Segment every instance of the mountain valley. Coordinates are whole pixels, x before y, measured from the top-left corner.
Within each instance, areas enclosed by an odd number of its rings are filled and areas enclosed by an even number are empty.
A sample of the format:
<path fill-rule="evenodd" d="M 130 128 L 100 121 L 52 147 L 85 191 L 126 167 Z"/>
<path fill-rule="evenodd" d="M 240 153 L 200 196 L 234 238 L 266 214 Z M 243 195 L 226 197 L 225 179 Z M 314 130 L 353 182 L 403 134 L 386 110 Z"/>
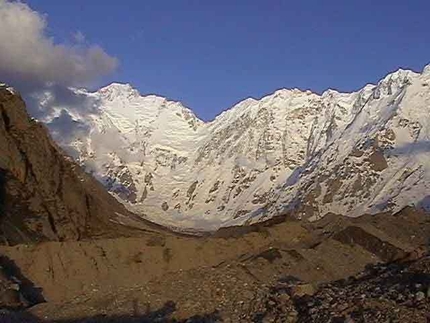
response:
<path fill-rule="evenodd" d="M 330 1 L 96 1 L 0 0 L 0 323 L 430 323 L 430 45 L 428 29 L 430 2 Z"/>
<path fill-rule="evenodd" d="M 296 90 L 279 91 L 261 104 L 300 105 L 314 97 L 313 109 L 306 105 L 288 112 L 288 130 L 276 124 L 286 121 L 252 99 L 238 105 L 244 112 L 238 117 L 233 108 L 207 125 L 181 105 L 153 97 L 141 97 L 135 93 L 133 101 L 155 105 L 161 119 L 137 114 L 131 126 L 118 111 L 101 112 L 98 105 L 85 118 L 77 108 L 66 111 L 47 107 L 52 117 L 34 119 L 27 114 L 23 100 L 15 89 L 0 85 L 0 238 L 0 322 L 7 322 L 299 322 L 372 322 L 384 320 L 427 323 L 430 298 L 428 187 L 428 164 L 426 140 L 428 136 L 428 91 L 423 82 L 429 77 L 428 68 L 421 75 L 402 70 L 384 79 L 376 88 L 368 86 L 359 93 L 334 95 L 339 102 L 328 110 L 329 119 L 321 119 L 321 107 L 333 98 L 329 92 L 320 97 Z M 357 113 L 336 118 L 340 105 L 357 101 L 361 94 L 366 102 Z M 183 201 L 185 210 L 170 213 L 172 201 L 167 195 L 179 190 L 173 201 Z M 124 89 L 122 84 L 99 91 L 116 103 L 123 94 L 107 95 L 114 88 Z M 209 212 L 199 219 L 199 211 L 216 205 L 216 219 Z M 217 198 L 230 186 L 231 200 Z M 138 125 L 145 120 L 155 126 L 151 131 Z M 148 134 L 139 144 L 135 140 L 140 130 Z M 251 212 L 231 212 L 248 205 Z M 96 95 L 83 91 L 84 102 Z M 177 119 L 168 124 L 172 110 Z M 220 200 L 228 206 L 223 214 Z M 147 198 L 137 197 L 147 189 Z M 257 196 L 263 189 L 265 198 Z M 390 201 L 380 205 L 373 201 Z"/>

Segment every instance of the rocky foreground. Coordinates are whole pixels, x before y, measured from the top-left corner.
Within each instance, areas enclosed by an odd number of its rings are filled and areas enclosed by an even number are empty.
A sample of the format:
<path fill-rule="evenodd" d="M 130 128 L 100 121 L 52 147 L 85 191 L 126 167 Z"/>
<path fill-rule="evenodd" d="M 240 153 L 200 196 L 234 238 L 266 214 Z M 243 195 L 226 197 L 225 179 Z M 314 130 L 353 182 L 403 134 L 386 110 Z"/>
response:
<path fill-rule="evenodd" d="M 270 292 L 263 303 L 257 314 L 248 315 L 249 321 L 260 322 L 341 322 L 349 323 L 380 322 L 430 322 L 430 257 L 426 256 L 417 260 L 412 261 L 368 266 L 365 271 L 345 279 L 323 284 L 316 288 L 309 284 L 302 284 L 293 280 L 280 281 Z"/>
<path fill-rule="evenodd" d="M 25 299 L 19 296 L 19 282 L 9 284 L 2 275 L 1 290 L 1 302 L 10 306 L 9 309 L 3 309 L 0 315 L 1 322 L 56 322 L 61 323 L 88 322 L 236 322 L 316 322 L 362 323 L 367 322 L 395 322 L 426 323 L 430 321 L 430 256 L 414 253 L 405 259 L 388 264 L 368 265 L 365 270 L 354 276 L 320 285 L 303 282 L 292 276 L 284 277 L 271 286 L 262 285 L 257 288 L 245 283 L 236 296 L 248 293 L 251 297 L 247 300 L 242 300 L 228 313 L 215 310 L 211 313 L 195 315 L 186 319 L 173 318 L 178 306 L 172 301 L 167 302 L 160 308 L 152 311 L 148 303 L 144 312 L 140 314 L 137 299 L 132 300 L 134 313 L 128 315 L 97 315 L 93 317 L 63 320 L 43 320 L 26 312 L 18 313 L 11 311 L 14 307 L 28 305 L 21 302 Z M 222 281 L 203 281 L 204 277 L 211 278 L 210 276 L 200 276 L 200 285 L 195 285 L 195 293 L 203 285 L 209 283 L 218 283 L 222 285 Z M 194 302 L 198 304 L 200 298 L 195 294 Z M 183 291 L 178 289 L 177 293 L 182 295 Z M 220 275 L 218 279 L 227 278 Z M 227 270 L 226 276 L 232 273 Z M 218 305 L 222 306 L 222 300 Z"/>
<path fill-rule="evenodd" d="M 429 310 L 430 260 L 427 247 L 430 234 L 430 222 L 427 215 L 412 209 L 406 209 L 395 215 L 364 216 L 358 219 L 348 219 L 336 216 L 311 224 L 288 220 L 269 227 L 258 227 L 230 229 L 215 236 L 199 238 L 191 237 L 150 237 L 107 239 L 77 242 L 51 242 L 0 248 L 5 272 L 2 292 L 3 322 L 54 322 L 63 323 L 88 322 L 427 322 Z"/>

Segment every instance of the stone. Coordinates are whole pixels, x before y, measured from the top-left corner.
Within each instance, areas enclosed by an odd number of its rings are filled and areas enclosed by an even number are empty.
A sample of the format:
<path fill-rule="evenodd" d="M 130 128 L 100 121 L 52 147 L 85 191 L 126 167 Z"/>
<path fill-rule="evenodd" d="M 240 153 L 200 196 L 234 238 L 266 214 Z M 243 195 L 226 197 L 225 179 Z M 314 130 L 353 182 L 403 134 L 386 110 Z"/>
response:
<path fill-rule="evenodd" d="M 417 301 L 421 301 L 426 298 L 426 295 L 422 292 L 421 291 L 415 294 L 415 298 Z"/>
<path fill-rule="evenodd" d="M 15 283 L 12 283 L 9 287 L 10 289 L 18 291 L 20 290 L 20 288 L 19 284 Z"/>
<path fill-rule="evenodd" d="M 300 284 L 292 287 L 291 295 L 294 297 L 302 297 L 306 295 L 312 296 L 313 295 L 316 293 L 316 289 L 314 285 L 312 284 Z"/>
<path fill-rule="evenodd" d="M 13 289 L 8 289 L 4 291 L 3 291 L 0 296 L 0 307 L 16 308 L 20 308 L 22 305 L 19 292 Z"/>
<path fill-rule="evenodd" d="M 286 294 L 281 294 L 280 296 L 279 294 L 279 298 L 278 296 L 280 302 L 285 303 L 289 301 L 290 300 L 290 296 Z"/>

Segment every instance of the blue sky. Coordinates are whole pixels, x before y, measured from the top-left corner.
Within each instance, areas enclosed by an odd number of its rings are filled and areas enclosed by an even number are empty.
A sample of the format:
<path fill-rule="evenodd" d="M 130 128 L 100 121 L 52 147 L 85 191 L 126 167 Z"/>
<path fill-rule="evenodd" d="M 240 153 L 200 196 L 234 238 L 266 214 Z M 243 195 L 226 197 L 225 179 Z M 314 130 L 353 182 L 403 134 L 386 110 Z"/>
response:
<path fill-rule="evenodd" d="M 204 120 L 211 120 L 223 110 L 250 96 L 258 98 L 281 88 L 298 88 L 321 92 L 328 88 L 349 91 L 357 89 L 369 82 L 375 82 L 389 72 L 400 68 L 409 68 L 419 71 L 430 62 L 430 1 L 420 0 L 403 1 L 369 0 L 356 1 L 338 0 L 327 1 L 229 0 L 206 1 L 182 0 L 126 0 L 122 1 L 88 0 L 61 1 L 55 0 L 27 0 L 31 8 L 47 15 L 49 35 L 59 42 L 71 41 L 73 33 L 80 31 L 89 43 L 96 43 L 102 46 L 106 52 L 118 58 L 120 63 L 116 72 L 104 79 L 100 85 L 115 81 L 132 83 L 142 94 L 154 93 L 176 100 L 180 100 Z"/>

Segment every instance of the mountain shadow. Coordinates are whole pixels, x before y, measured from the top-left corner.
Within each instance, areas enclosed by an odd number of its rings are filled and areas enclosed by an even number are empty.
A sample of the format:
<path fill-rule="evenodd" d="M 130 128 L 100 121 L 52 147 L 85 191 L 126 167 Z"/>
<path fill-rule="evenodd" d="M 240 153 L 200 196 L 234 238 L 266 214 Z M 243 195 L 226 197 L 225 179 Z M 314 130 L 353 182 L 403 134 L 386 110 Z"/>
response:
<path fill-rule="evenodd" d="M 409 155 L 416 154 L 414 155 L 430 152 L 430 141 L 417 141 L 415 142 L 406 144 L 395 148 L 389 151 L 389 154 L 392 155 L 398 156 L 399 155 L 405 155 L 405 154 Z"/>
<path fill-rule="evenodd" d="M 42 289 L 35 286 L 33 282 L 23 275 L 20 269 L 13 260 L 4 255 L 0 255 L 0 262 L 1 282 L 2 286 L 0 290 L 1 295 L 4 291 L 3 286 L 7 286 L 9 282 L 19 285 L 19 292 L 25 300 L 25 305 L 23 302 L 23 306 L 28 307 L 34 306 L 34 305 L 45 302 L 44 297 L 42 293 Z"/>

